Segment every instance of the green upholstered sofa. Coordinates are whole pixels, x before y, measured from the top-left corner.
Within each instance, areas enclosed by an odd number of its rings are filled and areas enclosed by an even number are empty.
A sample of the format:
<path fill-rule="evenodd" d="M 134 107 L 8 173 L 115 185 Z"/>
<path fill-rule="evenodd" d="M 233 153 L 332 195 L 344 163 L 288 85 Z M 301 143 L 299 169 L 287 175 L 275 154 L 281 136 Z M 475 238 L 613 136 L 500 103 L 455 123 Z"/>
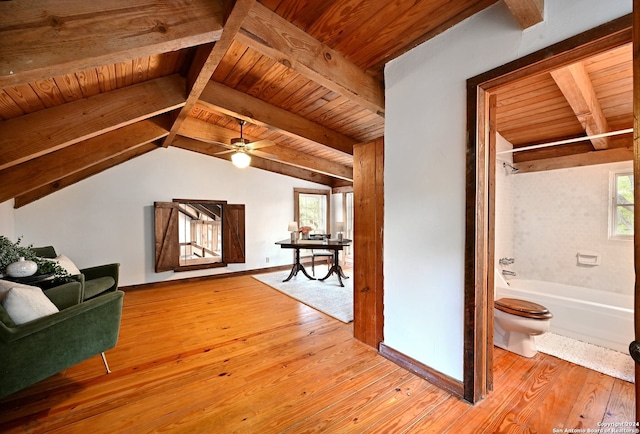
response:
<path fill-rule="evenodd" d="M 58 308 L 59 312 L 16 326 L 0 303 L 0 399 L 57 373 L 88 358 L 99 354 L 115 346 L 118 338 L 122 312 L 123 292 L 118 290 L 104 294 L 83 302 L 81 283 L 76 281 L 48 289 L 44 293 Z"/>
<path fill-rule="evenodd" d="M 119 267 L 119 263 L 113 263 L 82 269 L 80 269 L 81 274 L 75 277 L 82 283 L 83 287 L 84 299 L 86 300 L 108 291 L 115 291 L 118 287 Z M 33 247 L 31 248 L 37 256 L 44 258 L 54 259 L 58 256 L 53 246 L 47 246 L 43 247 Z"/>

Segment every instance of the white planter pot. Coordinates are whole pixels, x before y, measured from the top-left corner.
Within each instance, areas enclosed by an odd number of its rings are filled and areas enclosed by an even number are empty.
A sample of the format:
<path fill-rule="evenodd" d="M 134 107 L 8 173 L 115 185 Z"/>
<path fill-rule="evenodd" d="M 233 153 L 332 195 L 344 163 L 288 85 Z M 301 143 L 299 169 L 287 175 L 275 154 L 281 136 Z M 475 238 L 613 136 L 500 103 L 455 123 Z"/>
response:
<path fill-rule="evenodd" d="M 11 277 L 15 277 L 17 278 L 22 277 L 26 277 L 31 276 L 35 274 L 37 270 L 37 265 L 34 261 L 26 260 L 22 256 L 19 261 L 9 264 L 6 269 L 6 274 Z"/>

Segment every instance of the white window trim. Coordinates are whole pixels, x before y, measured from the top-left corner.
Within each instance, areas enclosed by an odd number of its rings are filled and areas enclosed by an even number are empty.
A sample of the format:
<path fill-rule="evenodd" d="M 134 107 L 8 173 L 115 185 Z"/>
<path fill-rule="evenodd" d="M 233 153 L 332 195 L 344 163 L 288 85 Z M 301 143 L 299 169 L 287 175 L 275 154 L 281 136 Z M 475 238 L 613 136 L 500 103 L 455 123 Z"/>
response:
<path fill-rule="evenodd" d="M 633 174 L 633 169 L 619 169 L 610 171 L 609 175 L 609 190 L 608 213 L 608 240 L 633 241 L 635 235 L 621 235 L 615 233 L 616 225 L 616 212 L 617 200 L 616 202 L 617 185 L 616 180 L 619 175 Z M 635 210 L 635 202 L 634 204 L 634 212 Z"/>

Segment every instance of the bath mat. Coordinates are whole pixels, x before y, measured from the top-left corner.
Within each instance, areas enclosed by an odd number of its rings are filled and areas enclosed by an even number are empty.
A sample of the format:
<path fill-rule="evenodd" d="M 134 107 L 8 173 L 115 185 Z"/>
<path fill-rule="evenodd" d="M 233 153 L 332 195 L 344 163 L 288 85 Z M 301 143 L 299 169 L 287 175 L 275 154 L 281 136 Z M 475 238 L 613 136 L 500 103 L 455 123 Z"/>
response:
<path fill-rule="evenodd" d="M 628 382 L 634 383 L 634 362 L 630 355 L 570 338 L 547 332 L 547 333 L 535 337 L 537 349 L 542 352 L 576 364 Z"/>
<path fill-rule="evenodd" d="M 351 278 L 343 279 L 344 287 L 339 286 L 337 277 L 334 275 L 323 281 L 309 279 L 300 272 L 288 282 L 281 282 L 289 275 L 289 270 L 273 273 L 253 275 L 252 277 L 297 300 L 315 309 L 346 323 L 353 321 L 353 278 L 349 272 L 344 272 Z M 316 276 L 324 276 L 327 271 L 327 266 L 316 266 Z"/>

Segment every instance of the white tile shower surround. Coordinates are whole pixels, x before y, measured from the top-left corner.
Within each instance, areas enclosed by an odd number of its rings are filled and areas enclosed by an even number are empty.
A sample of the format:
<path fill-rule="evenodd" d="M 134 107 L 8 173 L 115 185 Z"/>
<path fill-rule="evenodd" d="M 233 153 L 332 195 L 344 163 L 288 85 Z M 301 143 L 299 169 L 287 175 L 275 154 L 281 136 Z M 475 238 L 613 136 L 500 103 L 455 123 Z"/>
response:
<path fill-rule="evenodd" d="M 529 173 L 515 174 L 499 171 L 497 178 L 496 197 L 502 204 L 496 203 L 496 232 L 500 233 L 502 226 L 507 233 L 512 232 L 511 240 L 497 235 L 496 254 L 513 252 L 515 263 L 508 268 L 523 278 L 550 281 L 620 293 L 631 294 L 634 288 L 633 245 L 632 241 L 616 241 L 608 239 L 608 221 L 609 177 L 612 170 L 632 168 L 631 162 L 609 164 Z M 576 255 L 581 251 L 599 253 L 601 260 L 601 266 L 578 266 Z M 501 223 L 511 220 L 513 227 Z"/>
<path fill-rule="evenodd" d="M 539 351 L 596 371 L 633 383 L 634 381 L 634 362 L 630 355 L 609 349 L 551 333 L 547 333 L 535 337 L 537 347 Z"/>

